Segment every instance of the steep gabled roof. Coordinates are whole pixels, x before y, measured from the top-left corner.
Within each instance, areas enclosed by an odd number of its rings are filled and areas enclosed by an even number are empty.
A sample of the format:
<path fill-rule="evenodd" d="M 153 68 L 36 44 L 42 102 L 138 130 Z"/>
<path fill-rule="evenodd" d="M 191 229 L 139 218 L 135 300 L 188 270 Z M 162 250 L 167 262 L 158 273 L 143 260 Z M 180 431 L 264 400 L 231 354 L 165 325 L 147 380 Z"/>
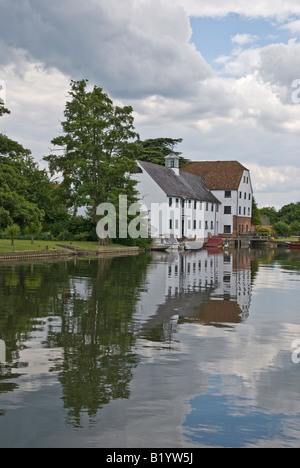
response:
<path fill-rule="evenodd" d="M 202 161 L 198 162 L 192 162 L 183 168 L 182 171 L 196 175 L 202 178 L 209 190 L 238 190 L 244 171 L 247 170 L 242 164 L 237 161 Z"/>
<path fill-rule="evenodd" d="M 180 175 L 177 176 L 172 169 L 159 165 L 143 161 L 138 161 L 139 164 L 152 178 L 165 193 L 169 197 L 176 197 L 215 203 L 220 203 L 218 199 L 207 189 L 201 177 L 185 172 L 180 171 Z"/>

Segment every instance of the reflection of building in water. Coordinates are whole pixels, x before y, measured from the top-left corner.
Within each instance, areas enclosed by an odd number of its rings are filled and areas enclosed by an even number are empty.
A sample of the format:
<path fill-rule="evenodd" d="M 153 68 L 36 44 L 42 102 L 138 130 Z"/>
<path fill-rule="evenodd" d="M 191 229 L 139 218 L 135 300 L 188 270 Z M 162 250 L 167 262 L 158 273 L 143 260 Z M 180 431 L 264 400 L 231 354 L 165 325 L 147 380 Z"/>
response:
<path fill-rule="evenodd" d="M 223 323 L 238 323 L 244 320 L 248 316 L 251 299 L 251 263 L 249 251 L 235 251 L 228 253 L 219 250 L 213 251 L 204 250 L 199 252 L 164 254 L 158 254 L 154 257 L 154 261 L 150 266 L 146 291 L 142 295 L 138 308 L 138 314 L 143 324 L 143 328 L 151 328 L 174 319 L 216 325 Z"/>
<path fill-rule="evenodd" d="M 2 340 L 0 340 L 0 363 L 5 363 L 6 361 L 6 345 L 4 341 Z"/>

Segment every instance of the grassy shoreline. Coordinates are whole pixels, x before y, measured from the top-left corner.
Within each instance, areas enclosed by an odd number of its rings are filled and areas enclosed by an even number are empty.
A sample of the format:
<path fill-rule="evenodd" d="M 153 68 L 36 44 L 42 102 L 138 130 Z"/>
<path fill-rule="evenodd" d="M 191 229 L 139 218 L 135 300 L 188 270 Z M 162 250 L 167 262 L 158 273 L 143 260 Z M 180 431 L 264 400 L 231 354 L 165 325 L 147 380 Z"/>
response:
<path fill-rule="evenodd" d="M 94 251 L 98 249 L 113 248 L 119 248 L 125 246 L 115 244 L 111 244 L 103 247 L 99 246 L 98 242 L 85 242 L 81 241 L 71 242 L 49 241 L 45 241 L 35 240 L 33 246 L 30 240 L 20 240 L 16 239 L 15 244 L 14 251 L 11 244 L 11 240 L 5 239 L 0 239 L 0 253 L 23 252 L 46 251 L 64 250 L 65 249 L 57 244 L 64 244 L 68 245 L 89 251 Z"/>

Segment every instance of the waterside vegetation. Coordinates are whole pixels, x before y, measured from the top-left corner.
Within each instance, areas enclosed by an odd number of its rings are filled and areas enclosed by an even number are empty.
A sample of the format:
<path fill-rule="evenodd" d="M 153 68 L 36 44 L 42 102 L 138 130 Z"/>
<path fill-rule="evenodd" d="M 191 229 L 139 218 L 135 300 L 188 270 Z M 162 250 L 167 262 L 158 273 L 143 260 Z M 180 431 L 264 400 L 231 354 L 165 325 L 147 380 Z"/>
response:
<path fill-rule="evenodd" d="M 183 139 L 159 138 L 141 141 L 134 127 L 133 109 L 129 106 L 117 107 L 103 89 L 96 86 L 90 87 L 87 80 L 71 81 L 68 101 L 66 102 L 61 134 L 52 140 L 52 151 L 43 158 L 48 165 L 48 170 L 39 167 L 29 149 L 25 149 L 21 144 L 0 133 L 0 252 L 48 249 L 60 249 L 57 244 L 65 242 L 75 244 L 79 247 L 90 249 L 99 245 L 96 229 L 97 219 L 97 206 L 101 203 L 113 203 L 118 212 L 119 195 L 127 195 L 129 204 L 137 201 L 136 196 L 135 183 L 128 174 L 135 169 L 137 159 L 164 165 L 164 157 L 171 152 L 181 155 L 175 148 Z M 262 224 L 261 215 L 269 215 L 273 233 L 286 236 L 299 234 L 300 226 L 300 203 L 292 204 L 282 208 L 278 213 L 274 208 L 258 209 L 254 199 L 254 216 L 252 223 L 258 226 Z M 152 239 L 107 239 L 103 244 L 111 243 L 146 248 L 150 245 Z M 0 99 L 0 116 L 11 113 Z M 180 166 L 185 165 L 189 160 L 180 156 Z"/>

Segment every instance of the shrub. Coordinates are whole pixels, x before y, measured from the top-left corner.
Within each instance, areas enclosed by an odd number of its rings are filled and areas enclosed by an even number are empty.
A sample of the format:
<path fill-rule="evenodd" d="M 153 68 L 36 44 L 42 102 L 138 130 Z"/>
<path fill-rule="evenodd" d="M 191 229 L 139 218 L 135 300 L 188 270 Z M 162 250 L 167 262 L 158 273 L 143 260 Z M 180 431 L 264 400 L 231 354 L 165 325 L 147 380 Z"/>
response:
<path fill-rule="evenodd" d="M 73 236 L 73 240 L 76 241 L 89 241 L 90 239 L 90 233 L 88 232 L 82 232 L 84 233 L 77 234 Z"/>
<path fill-rule="evenodd" d="M 289 232 L 289 227 L 285 222 L 281 221 L 278 221 L 274 226 L 274 227 L 276 231 L 279 236 L 288 236 Z"/>
<path fill-rule="evenodd" d="M 256 233 L 261 236 L 268 236 L 272 235 L 273 231 L 272 228 L 266 227 L 259 227 L 256 229 Z"/>

